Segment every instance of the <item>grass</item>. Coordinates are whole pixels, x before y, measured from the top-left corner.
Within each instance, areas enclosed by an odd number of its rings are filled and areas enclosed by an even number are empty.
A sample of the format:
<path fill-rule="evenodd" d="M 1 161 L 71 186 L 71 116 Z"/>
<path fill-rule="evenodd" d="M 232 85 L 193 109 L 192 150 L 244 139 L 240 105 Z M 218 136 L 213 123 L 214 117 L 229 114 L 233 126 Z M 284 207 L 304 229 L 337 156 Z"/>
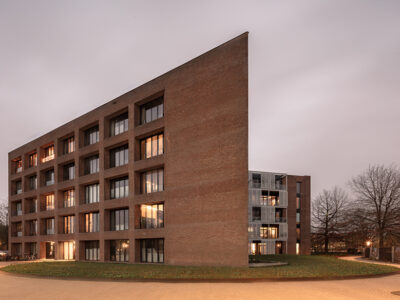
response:
<path fill-rule="evenodd" d="M 192 267 L 163 265 L 141 264 L 126 264 L 106 263 L 84 262 L 42 262 L 10 265 L 1 269 L 7 272 L 42 276 L 59 277 L 88 278 L 129 279 L 157 279 L 161 280 L 166 279 L 170 280 L 191 279 L 215 280 L 226 279 L 279 279 L 302 278 L 328 278 L 336 277 L 341 278 L 349 276 L 375 275 L 389 273 L 398 271 L 399 269 L 387 266 L 340 260 L 334 257 L 324 256 L 305 256 L 282 255 L 278 256 L 259 256 L 254 258 L 259 261 L 276 261 L 289 262 L 287 266 L 251 268 L 241 267 Z"/>

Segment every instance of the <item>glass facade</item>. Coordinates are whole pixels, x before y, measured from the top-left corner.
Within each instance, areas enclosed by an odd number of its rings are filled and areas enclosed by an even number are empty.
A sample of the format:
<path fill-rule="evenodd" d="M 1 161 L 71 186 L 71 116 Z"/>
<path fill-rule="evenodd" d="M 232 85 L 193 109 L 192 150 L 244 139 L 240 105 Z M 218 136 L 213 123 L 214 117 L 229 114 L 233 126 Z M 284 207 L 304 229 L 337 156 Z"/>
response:
<path fill-rule="evenodd" d="M 140 241 L 141 257 L 140 256 L 141 262 L 154 263 L 163 263 L 164 261 L 164 239 L 142 239 Z"/>
<path fill-rule="evenodd" d="M 151 228 L 160 228 L 164 227 L 164 204 L 160 203 L 161 204 L 153 204 L 149 205 L 143 204 L 145 205 L 140 205 L 141 217 L 140 228 L 146 229 Z"/>
<path fill-rule="evenodd" d="M 142 181 L 141 188 L 142 193 L 148 193 L 159 192 L 164 190 L 164 169 L 158 169 L 142 173 L 141 180 Z"/>

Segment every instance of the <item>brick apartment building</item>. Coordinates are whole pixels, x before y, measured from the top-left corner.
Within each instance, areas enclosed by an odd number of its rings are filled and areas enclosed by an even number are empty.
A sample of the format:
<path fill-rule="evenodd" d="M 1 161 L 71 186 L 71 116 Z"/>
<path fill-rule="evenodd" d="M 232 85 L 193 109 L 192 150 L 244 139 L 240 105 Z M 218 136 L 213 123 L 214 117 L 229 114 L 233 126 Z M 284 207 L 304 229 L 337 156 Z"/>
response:
<path fill-rule="evenodd" d="M 248 259 L 248 34 L 245 33 L 58 128 L 14 150 L 9 153 L 9 248 L 13 256 L 36 255 L 41 258 L 128 262 L 159 263 L 182 265 L 218 265 L 247 266 Z M 287 249 L 292 248 L 289 235 Z"/>
<path fill-rule="evenodd" d="M 249 194 L 248 211 L 249 229 L 249 254 L 253 255 L 268 254 L 310 254 L 310 248 L 311 244 L 310 237 L 311 224 L 310 217 L 310 176 L 297 176 L 278 173 L 271 173 L 265 172 L 249 171 Z"/>

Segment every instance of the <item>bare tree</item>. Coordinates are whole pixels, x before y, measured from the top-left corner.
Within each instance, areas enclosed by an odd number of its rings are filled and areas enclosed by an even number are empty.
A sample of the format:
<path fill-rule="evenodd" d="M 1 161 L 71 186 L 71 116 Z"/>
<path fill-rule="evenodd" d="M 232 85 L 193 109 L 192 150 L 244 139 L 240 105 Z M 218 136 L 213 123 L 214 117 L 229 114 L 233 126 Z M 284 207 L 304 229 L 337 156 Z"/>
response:
<path fill-rule="evenodd" d="M 313 219 L 312 225 L 315 237 L 323 242 L 325 254 L 329 251 L 329 243 L 334 239 L 338 237 L 341 229 L 342 221 L 341 219 L 343 215 L 347 201 L 347 196 L 345 192 L 338 187 L 335 187 L 331 190 L 324 190 L 313 200 L 313 211 L 312 215 Z"/>
<path fill-rule="evenodd" d="M 378 240 L 380 248 L 384 247 L 385 240 L 391 236 L 400 236 L 400 172 L 398 168 L 394 166 L 386 167 L 382 165 L 369 166 L 366 171 L 352 179 L 350 183 L 352 189 L 356 197 L 355 201 L 358 213 L 355 217 L 364 219 L 375 233 L 376 239 Z"/>

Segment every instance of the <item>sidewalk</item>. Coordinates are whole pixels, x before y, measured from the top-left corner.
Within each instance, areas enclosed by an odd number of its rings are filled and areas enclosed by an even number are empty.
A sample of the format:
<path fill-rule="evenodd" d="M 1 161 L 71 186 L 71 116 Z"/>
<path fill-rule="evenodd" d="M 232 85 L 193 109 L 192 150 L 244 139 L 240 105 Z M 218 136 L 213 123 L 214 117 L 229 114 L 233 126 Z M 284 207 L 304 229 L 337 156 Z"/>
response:
<path fill-rule="evenodd" d="M 339 257 L 339 259 L 343 259 L 344 260 L 362 262 L 367 263 L 385 265 L 400 268 L 400 264 L 396 263 L 383 262 L 379 261 L 375 261 L 367 259 L 361 256 L 348 256 L 344 257 Z"/>

